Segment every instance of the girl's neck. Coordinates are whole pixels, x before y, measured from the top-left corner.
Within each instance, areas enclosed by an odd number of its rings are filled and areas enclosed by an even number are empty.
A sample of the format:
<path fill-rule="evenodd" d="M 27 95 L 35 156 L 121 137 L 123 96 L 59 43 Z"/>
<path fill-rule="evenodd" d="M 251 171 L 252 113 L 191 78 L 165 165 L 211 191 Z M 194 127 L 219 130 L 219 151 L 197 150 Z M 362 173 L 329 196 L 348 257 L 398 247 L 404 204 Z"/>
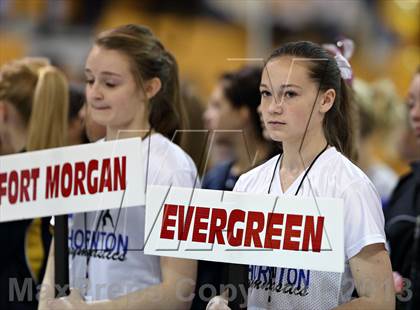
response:
<path fill-rule="evenodd" d="M 281 170 L 300 172 L 306 169 L 320 152 L 324 149 L 327 144 L 327 142 L 322 130 L 322 129 L 318 132 L 314 132 L 312 133 L 308 132 L 301 147 L 301 140 L 287 141 L 283 141 L 283 156 L 281 166 Z"/>
<path fill-rule="evenodd" d="M 119 139 L 131 138 L 135 137 L 139 137 L 143 139 L 154 132 L 154 131 L 150 129 L 150 127 L 147 129 L 131 129 L 113 128 L 107 127 L 106 136 L 105 140 L 108 141 Z M 142 128 L 146 128 L 148 127 L 144 127 Z"/>
<path fill-rule="evenodd" d="M 146 113 L 140 112 L 127 124 L 121 126 L 115 127 L 111 126 L 107 126 L 106 135 L 106 140 L 108 141 L 118 139 L 130 138 L 135 137 L 139 137 L 143 139 L 151 133 L 151 126 L 147 118 Z"/>

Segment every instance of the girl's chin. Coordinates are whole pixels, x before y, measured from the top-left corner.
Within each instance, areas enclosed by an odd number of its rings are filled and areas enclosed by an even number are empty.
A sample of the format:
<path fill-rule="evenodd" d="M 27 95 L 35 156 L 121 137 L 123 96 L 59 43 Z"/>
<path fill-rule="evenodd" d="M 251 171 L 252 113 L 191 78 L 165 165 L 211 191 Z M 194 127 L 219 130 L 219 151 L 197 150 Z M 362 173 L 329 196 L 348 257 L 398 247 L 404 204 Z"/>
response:
<path fill-rule="evenodd" d="M 281 142 L 285 140 L 285 138 L 284 134 L 280 134 L 276 132 L 269 132 L 267 133 L 271 140 L 273 140 L 275 142 Z"/>
<path fill-rule="evenodd" d="M 97 123 L 98 125 L 105 126 L 109 126 L 112 122 L 112 120 L 110 116 L 103 113 L 99 113 L 94 116 L 91 117 L 93 122 Z"/>

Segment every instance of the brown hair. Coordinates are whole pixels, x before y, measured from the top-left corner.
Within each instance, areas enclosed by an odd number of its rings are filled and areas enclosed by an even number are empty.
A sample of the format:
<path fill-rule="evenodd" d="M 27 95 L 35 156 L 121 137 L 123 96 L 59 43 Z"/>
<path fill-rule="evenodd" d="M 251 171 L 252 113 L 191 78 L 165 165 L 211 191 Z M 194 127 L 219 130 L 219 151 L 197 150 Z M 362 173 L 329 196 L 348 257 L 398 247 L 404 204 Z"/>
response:
<path fill-rule="evenodd" d="M 337 94 L 333 106 L 326 114 L 323 121 L 323 129 L 327 142 L 337 148 L 339 151 L 352 160 L 356 160 L 357 154 L 355 143 L 356 136 L 354 127 L 355 109 L 352 104 L 350 96 L 350 89 L 342 78 L 336 61 L 327 51 L 320 46 L 312 42 L 306 41 L 288 43 L 277 49 L 270 55 L 267 61 L 283 56 L 289 56 L 310 59 L 308 69 L 310 78 L 319 85 L 319 91 L 325 91 L 329 89 L 334 89 Z"/>
<path fill-rule="evenodd" d="M 15 107 L 21 116 L 28 129 L 27 141 L 25 146 L 27 151 L 63 146 L 66 142 L 68 110 L 68 85 L 65 76 L 56 68 L 49 65 L 47 60 L 35 58 L 25 58 L 25 59 L 14 61 L 3 66 L 0 71 L 0 100 L 6 101 Z"/>
<path fill-rule="evenodd" d="M 132 72 L 139 86 L 143 88 L 143 82 L 156 77 L 160 79 L 162 87 L 156 95 L 149 100 L 149 114 L 148 119 L 150 124 L 153 129 L 170 138 L 174 136 L 177 129 L 187 129 L 187 121 L 185 108 L 182 104 L 180 94 L 179 75 L 177 62 L 170 52 L 167 51 L 159 40 L 147 27 L 130 24 L 122 26 L 100 33 L 96 39 L 95 44 L 106 49 L 119 51 L 128 57 L 132 65 Z M 181 135 L 177 135 L 176 141 L 179 141 Z"/>

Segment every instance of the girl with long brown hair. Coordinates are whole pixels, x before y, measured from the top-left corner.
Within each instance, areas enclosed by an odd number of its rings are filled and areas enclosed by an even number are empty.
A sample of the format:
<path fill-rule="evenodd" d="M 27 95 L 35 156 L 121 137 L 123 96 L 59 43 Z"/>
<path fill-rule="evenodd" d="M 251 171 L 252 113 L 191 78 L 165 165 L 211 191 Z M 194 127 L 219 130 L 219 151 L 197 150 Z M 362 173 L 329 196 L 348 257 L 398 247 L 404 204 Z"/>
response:
<path fill-rule="evenodd" d="M 125 25 L 99 34 L 87 58 L 85 67 L 87 104 L 90 109 L 92 120 L 106 127 L 106 141 L 130 137 L 141 137 L 143 141 L 142 146 L 145 184 L 194 187 L 197 173 L 194 163 L 189 156 L 170 140 L 176 137 L 176 130 L 185 128 L 184 110 L 180 99 L 177 64 L 175 59 L 147 27 L 133 25 Z M 41 295 L 40 308 L 63 309 L 184 309 L 189 307 L 194 286 L 196 271 L 196 261 L 145 255 L 143 251 L 145 239 L 145 206 L 138 206 L 129 208 L 74 214 L 69 231 L 69 260 L 71 295 L 53 300 L 54 249 L 51 250 L 44 283 L 47 289 L 46 293 Z"/>
<path fill-rule="evenodd" d="M 271 194 L 282 196 L 325 197 L 344 199 L 344 237 L 345 273 L 324 272 L 312 270 L 258 266 L 249 266 L 248 309 L 358 309 L 362 308 L 379 309 L 390 309 L 394 308 L 395 298 L 390 261 L 385 247 L 384 220 L 378 195 L 369 179 L 351 160 L 357 156 L 354 145 L 353 112 L 347 88 L 337 61 L 326 50 L 311 42 L 300 41 L 286 44 L 273 52 L 266 62 L 260 86 L 261 96 L 261 109 L 266 129 L 273 140 L 282 143 L 283 153 L 241 176 L 235 186 L 234 191 Z M 210 302 L 207 309 L 227 309 L 227 299 L 219 297 Z M 359 297 L 351 299 L 355 287 Z"/>

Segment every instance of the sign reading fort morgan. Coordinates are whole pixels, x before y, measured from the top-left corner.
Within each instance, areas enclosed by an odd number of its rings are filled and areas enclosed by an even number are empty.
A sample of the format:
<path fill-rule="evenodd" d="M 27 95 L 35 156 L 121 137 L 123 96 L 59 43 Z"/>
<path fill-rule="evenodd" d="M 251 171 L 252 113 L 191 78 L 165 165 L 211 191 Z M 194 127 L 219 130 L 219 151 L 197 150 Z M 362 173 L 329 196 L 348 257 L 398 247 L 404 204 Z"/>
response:
<path fill-rule="evenodd" d="M 125 139 L 38 151 L 0 157 L 0 222 L 64 214 L 142 205 L 145 203 L 141 142 L 140 138 Z"/>

